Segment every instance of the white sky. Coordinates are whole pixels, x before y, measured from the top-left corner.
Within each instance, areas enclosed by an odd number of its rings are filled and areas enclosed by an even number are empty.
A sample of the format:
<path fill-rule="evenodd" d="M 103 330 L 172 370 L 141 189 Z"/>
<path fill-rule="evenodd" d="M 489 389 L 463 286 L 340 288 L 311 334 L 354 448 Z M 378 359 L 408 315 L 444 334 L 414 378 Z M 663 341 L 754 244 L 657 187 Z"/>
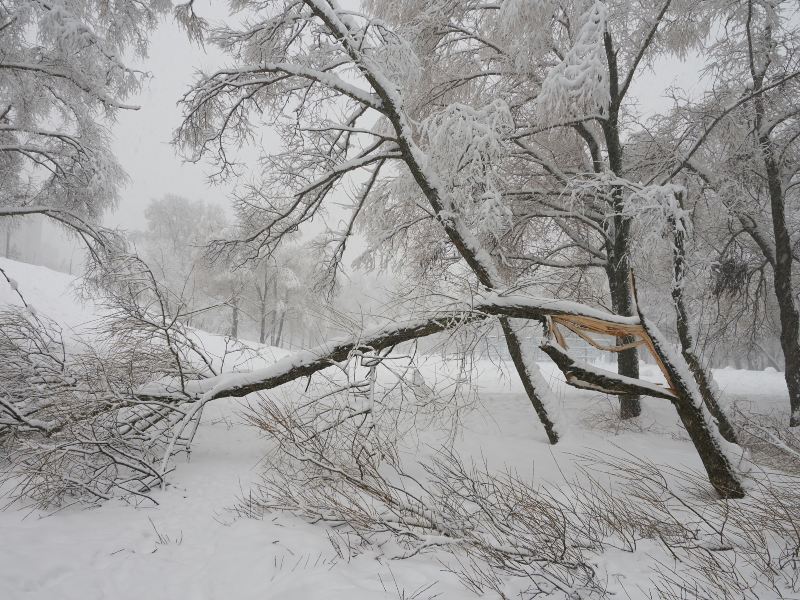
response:
<path fill-rule="evenodd" d="M 145 226 L 144 210 L 150 200 L 170 193 L 227 205 L 227 196 L 231 186 L 208 185 L 207 176 L 213 169 L 208 165 L 185 163 L 170 144 L 173 130 L 180 124 L 180 110 L 176 103 L 192 82 L 198 69 L 208 71 L 225 64 L 225 57 L 212 46 L 201 47 L 189 42 L 184 32 L 168 17 L 152 35 L 149 58 L 138 67 L 153 74 L 138 96 L 129 101 L 141 107 L 138 111 L 121 111 L 113 128 L 115 154 L 131 180 L 123 191 L 119 209 L 107 217 L 107 224 L 128 229 L 141 229 Z M 227 15 L 227 2 L 196 0 L 196 13 L 212 19 L 221 19 Z"/>
<path fill-rule="evenodd" d="M 225 57 L 213 47 L 203 48 L 189 42 L 185 34 L 169 17 L 153 34 L 149 58 L 139 67 L 153 74 L 141 93 L 130 102 L 141 106 L 139 111 L 121 111 L 113 129 L 115 153 L 131 180 L 123 191 L 119 209 L 105 219 L 109 225 L 131 230 L 145 227 L 144 210 L 150 200 L 170 193 L 213 202 L 226 207 L 233 182 L 226 185 L 210 185 L 206 177 L 212 170 L 211 166 L 185 163 L 170 144 L 172 133 L 180 122 L 180 111 L 176 103 L 192 82 L 198 69 L 209 71 L 226 63 Z M 633 83 L 632 94 L 640 99 L 640 112 L 647 113 L 666 109 L 669 105 L 662 95 L 673 83 L 697 92 L 698 86 L 696 64 L 670 60 L 658 65 L 656 73 L 645 72 Z M 196 12 L 213 21 L 227 17 L 227 2 L 208 0 L 196 0 Z"/>

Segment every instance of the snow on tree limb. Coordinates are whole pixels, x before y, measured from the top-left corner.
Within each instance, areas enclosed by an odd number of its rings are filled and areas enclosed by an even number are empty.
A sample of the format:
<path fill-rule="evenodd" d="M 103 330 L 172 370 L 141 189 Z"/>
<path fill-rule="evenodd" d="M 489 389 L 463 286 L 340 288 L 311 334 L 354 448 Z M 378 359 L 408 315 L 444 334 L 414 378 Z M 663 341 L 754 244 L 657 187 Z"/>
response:
<path fill-rule="evenodd" d="M 540 120 L 544 122 L 561 122 L 566 120 L 591 116 L 605 117 L 608 113 L 608 106 L 611 99 L 609 88 L 609 78 L 603 42 L 603 37 L 605 33 L 608 10 L 605 3 L 596 1 L 582 17 L 582 23 L 578 31 L 574 45 L 568 50 L 563 60 L 547 74 L 537 101 L 537 109 Z"/>
<path fill-rule="evenodd" d="M 233 396 L 240 397 L 255 392 L 268 390 L 298 378 L 309 376 L 334 364 L 345 360 L 355 351 L 379 351 L 399 344 L 454 328 L 469 322 L 495 316 L 543 321 L 550 315 L 575 315 L 604 320 L 620 325 L 638 325 L 637 317 L 621 317 L 574 302 L 515 295 L 488 294 L 477 298 L 473 305 L 440 312 L 430 317 L 375 329 L 350 339 L 330 343 L 311 350 L 303 351 L 285 358 L 266 368 L 246 373 L 231 373 L 185 383 L 184 392 L 196 400 L 214 399 Z M 158 384 L 151 384 L 137 390 L 140 398 L 153 398 L 178 399 L 177 390 Z"/>
<path fill-rule="evenodd" d="M 596 391 L 612 395 L 639 394 L 670 400 L 675 400 L 675 395 L 662 386 L 641 380 L 628 377 L 597 367 L 586 362 L 576 359 L 557 343 L 547 340 L 541 347 L 565 375 L 567 383 L 577 388 Z"/>

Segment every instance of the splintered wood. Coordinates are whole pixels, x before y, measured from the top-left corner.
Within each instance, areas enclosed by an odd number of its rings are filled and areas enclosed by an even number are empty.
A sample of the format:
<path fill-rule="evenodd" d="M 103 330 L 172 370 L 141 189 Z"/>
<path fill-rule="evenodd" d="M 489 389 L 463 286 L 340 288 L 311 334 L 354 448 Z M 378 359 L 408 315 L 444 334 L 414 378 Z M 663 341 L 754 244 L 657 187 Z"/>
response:
<path fill-rule="evenodd" d="M 616 353 L 632 348 L 643 346 L 648 350 L 663 374 L 667 383 L 667 389 L 674 393 L 675 387 L 668 371 L 643 326 L 638 324 L 625 325 L 587 316 L 567 315 L 550 315 L 547 320 L 548 332 L 555 340 L 558 345 L 567 350 L 568 346 L 560 327 L 564 327 L 598 350 Z M 611 345 L 605 344 L 593 338 L 591 333 L 616 337 L 617 343 Z"/>

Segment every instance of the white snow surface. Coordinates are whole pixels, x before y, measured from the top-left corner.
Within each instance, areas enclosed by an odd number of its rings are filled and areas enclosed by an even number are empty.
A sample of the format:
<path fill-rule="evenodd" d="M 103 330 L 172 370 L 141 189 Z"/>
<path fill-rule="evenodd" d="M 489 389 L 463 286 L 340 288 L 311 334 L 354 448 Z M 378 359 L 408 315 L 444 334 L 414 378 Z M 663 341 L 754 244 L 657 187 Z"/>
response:
<path fill-rule="evenodd" d="M 253 599 L 330 599 L 417 598 L 462 599 L 475 597 L 452 575 L 444 571 L 434 552 L 403 560 L 391 560 L 375 552 L 341 559 L 330 544 L 326 525 L 313 525 L 286 514 L 268 514 L 262 519 L 237 518 L 230 510 L 260 476 L 262 459 L 271 451 L 270 441 L 242 421 L 240 400 L 221 400 L 208 405 L 190 460 L 179 459 L 167 489 L 154 494 L 159 506 L 136 506 L 116 500 L 91 510 L 74 506 L 46 512 L 15 504 L 0 512 L 0 599 L 82 600 Z M 456 442 L 459 451 L 497 470 L 512 469 L 541 483 L 557 484 L 573 472 L 574 455 L 597 449 L 612 454 L 629 452 L 661 464 L 700 469 L 700 460 L 678 427 L 675 411 L 667 401 L 646 398 L 639 429 L 604 427 L 616 410 L 616 401 L 600 394 L 568 388 L 550 363 L 540 363 L 543 377 L 550 382 L 560 411 L 562 443 L 550 447 L 519 382 L 508 367 L 502 369 L 488 360 L 477 364 L 481 406 L 465 418 L 464 432 Z M 74 277 L 0 258 L 0 265 L 18 284 L 27 301 L 68 329 L 79 329 L 96 318 L 94 305 L 79 303 L 74 293 Z M 789 411 L 783 374 L 723 369 L 713 374 L 727 401 L 747 402 L 761 410 Z M 634 554 L 610 551 L 601 558 L 612 588 L 621 580 L 629 592 L 648 580 L 649 545 L 643 542 Z M 433 383 L 442 359 L 432 358 L 419 369 L 429 385 Z M 19 304 L 19 299 L 4 280 L 0 280 L 0 304 Z M 656 366 L 642 364 L 643 378 L 663 382 Z M 287 354 L 283 350 L 264 348 L 265 365 Z M 200 333 L 209 347 L 219 342 L 218 337 Z M 618 597 L 627 597 L 620 587 Z"/>

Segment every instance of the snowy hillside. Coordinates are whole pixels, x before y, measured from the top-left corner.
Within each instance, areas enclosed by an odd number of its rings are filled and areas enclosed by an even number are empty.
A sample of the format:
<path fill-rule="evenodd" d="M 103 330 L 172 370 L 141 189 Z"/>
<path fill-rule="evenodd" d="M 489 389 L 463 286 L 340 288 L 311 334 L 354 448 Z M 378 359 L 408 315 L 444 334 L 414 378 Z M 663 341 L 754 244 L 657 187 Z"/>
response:
<path fill-rule="evenodd" d="M 47 513 L 15 505 L 0 513 L 3 547 L 0 563 L 0 599 L 171 599 L 180 597 L 195 599 L 334 598 L 397 598 L 397 585 L 408 593 L 445 579 L 437 563 L 421 558 L 394 565 L 371 554 L 345 561 L 334 552 L 325 529 L 282 514 L 262 520 L 238 519 L 229 511 L 260 475 L 259 464 L 271 445 L 253 428 L 244 425 L 239 415 L 239 402 L 231 400 L 209 408 L 190 461 L 183 461 L 166 491 L 157 493 L 158 507 L 139 507 L 113 501 L 94 511 L 74 507 Z M 96 318 L 91 304 L 78 301 L 73 277 L 44 268 L 0 258 L 0 267 L 15 281 L 30 304 L 59 321 L 66 328 L 79 329 Z M 4 281 L 0 285 L 0 303 L 19 304 L 19 298 Z M 448 590 L 457 598 L 464 592 L 457 581 L 437 585 L 436 591 Z M 203 335 L 207 348 L 222 344 L 218 336 Z M 263 354 L 281 357 L 285 350 L 265 348 Z"/>
<path fill-rule="evenodd" d="M 79 329 L 96 317 L 93 304 L 80 301 L 75 277 L 43 267 L 14 261 L 0 257 L 0 267 L 16 285 L 28 303 L 66 328 Z M 3 280 L 0 286 L 0 303 L 16 305 L 21 305 L 21 300 L 10 284 Z"/>
<path fill-rule="evenodd" d="M 247 498 L 262 472 L 262 460 L 270 451 L 272 442 L 242 420 L 240 400 L 223 400 L 209 406 L 189 460 L 179 459 L 168 488 L 153 495 L 159 506 L 133 505 L 114 500 L 92 511 L 72 506 L 46 513 L 16 503 L 0 513 L 3 540 L 0 564 L 0 599 L 112 599 L 320 599 L 429 598 L 458 599 L 474 597 L 452 573 L 445 572 L 446 556 L 435 550 L 402 560 L 390 560 L 391 550 L 355 544 L 353 553 L 344 552 L 336 541 L 342 534 L 322 524 L 311 524 L 284 513 L 266 513 L 252 519 L 230 509 Z M 620 427 L 611 401 L 602 395 L 571 390 L 551 376 L 568 430 L 557 447 L 550 446 L 516 383 L 509 384 L 490 363 L 480 363 L 481 402 L 464 416 L 464 426 L 455 447 L 497 471 L 511 470 L 538 483 L 558 484 L 574 475 L 575 456 L 597 451 L 619 456 L 627 453 L 681 469 L 700 469 L 698 457 L 675 425 L 675 412 L 666 401 L 648 399 L 638 424 Z M 95 318 L 92 305 L 77 301 L 71 277 L 38 267 L 2 260 L 0 266 L 15 280 L 31 304 L 75 329 Z M 779 373 L 724 370 L 715 374 L 728 400 L 758 404 L 759 410 L 787 405 L 785 387 Z M 642 543 L 634 553 L 608 551 L 599 566 L 608 575 L 610 590 L 627 591 L 632 599 L 642 597 L 650 575 L 648 565 L 654 556 L 650 543 Z M 421 434 L 418 440 L 407 440 L 406 449 L 422 456 L 433 452 L 432 437 Z M 0 282 L 0 298 L 4 303 L 15 302 L 9 286 Z M 436 358 L 421 370 L 428 380 L 435 376 Z M 209 347 L 219 342 L 203 334 Z M 554 372 L 550 365 L 542 365 L 546 373 Z"/>

